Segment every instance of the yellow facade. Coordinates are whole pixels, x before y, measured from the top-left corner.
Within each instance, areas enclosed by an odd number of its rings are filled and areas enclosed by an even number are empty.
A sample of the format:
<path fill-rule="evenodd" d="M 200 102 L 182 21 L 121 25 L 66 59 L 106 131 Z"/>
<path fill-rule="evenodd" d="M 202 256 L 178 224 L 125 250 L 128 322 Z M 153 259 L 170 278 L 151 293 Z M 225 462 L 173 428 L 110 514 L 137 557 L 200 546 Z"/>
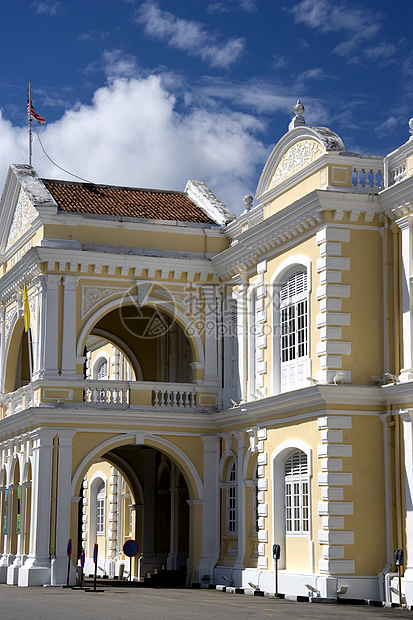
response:
<path fill-rule="evenodd" d="M 244 212 L 237 218 L 200 182 L 192 180 L 176 199 L 188 209 L 187 216 L 156 217 L 158 194 L 150 190 L 151 217 L 122 217 L 97 210 L 90 217 L 66 202 L 78 185 L 61 182 L 64 200 L 27 165 L 14 165 L 10 170 L 1 204 L 1 368 L 0 581 L 20 586 L 63 583 L 66 578 L 66 544 L 71 537 L 73 545 L 71 581 L 83 547 L 86 554 L 86 574 L 93 574 L 93 546 L 98 543 L 100 574 L 119 578 L 130 570 L 122 545 L 133 537 L 140 549 L 132 564 L 132 578 L 141 581 L 156 568 L 185 583 L 232 585 L 274 592 L 273 545 L 280 545 L 279 591 L 291 596 L 394 601 L 394 548 L 405 551 L 402 592 L 406 603 L 413 602 L 413 578 L 410 573 L 413 526 L 409 491 L 412 481 L 413 352 L 411 286 L 413 257 L 411 195 L 413 144 L 411 140 L 385 158 L 346 153 L 342 140 L 328 128 L 307 127 L 299 114 L 271 153 L 258 183 L 255 207 L 246 196 Z M 24 331 L 23 286 L 28 292 L 31 331 Z"/>

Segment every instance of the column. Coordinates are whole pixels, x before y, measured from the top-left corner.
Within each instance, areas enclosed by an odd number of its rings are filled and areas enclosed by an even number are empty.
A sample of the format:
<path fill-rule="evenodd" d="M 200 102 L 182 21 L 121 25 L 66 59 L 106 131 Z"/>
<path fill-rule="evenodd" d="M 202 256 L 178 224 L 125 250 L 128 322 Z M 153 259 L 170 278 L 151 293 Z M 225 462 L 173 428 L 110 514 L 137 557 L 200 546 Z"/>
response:
<path fill-rule="evenodd" d="M 238 345 L 239 349 L 238 356 L 238 362 L 240 377 L 242 403 L 248 401 L 248 277 L 244 274 L 239 274 L 233 277 L 234 282 L 238 284 L 238 293 L 236 294 L 237 304 L 237 326 L 241 327 L 240 337 L 238 337 Z"/>
<path fill-rule="evenodd" d="M 205 355 L 204 378 L 203 385 L 219 386 L 218 361 L 218 341 L 220 338 L 218 334 L 217 323 L 217 286 L 204 286 L 203 288 L 205 299 L 205 322 L 204 335 L 205 339 L 204 350 Z"/>
<path fill-rule="evenodd" d="M 117 551 L 117 547 L 120 551 L 123 546 L 123 539 L 122 524 L 119 518 L 122 508 L 122 497 L 120 492 L 119 475 L 118 471 L 115 467 L 111 466 L 109 482 L 110 487 L 109 494 L 109 511 L 108 552 L 108 558 L 115 558 Z"/>
<path fill-rule="evenodd" d="M 13 562 L 14 558 L 10 553 L 11 535 L 10 537 L 11 527 L 12 502 L 11 493 L 11 486 L 8 479 L 6 480 L 6 484 L 4 504 L 4 517 L 5 521 L 4 530 L 4 540 L 3 553 L 0 564 L 0 583 L 6 583 L 8 566 Z M 6 447 L 4 460 L 8 471 L 10 467 L 10 463 L 12 456 L 13 446 L 10 442 Z"/>
<path fill-rule="evenodd" d="M 83 377 L 76 374 L 76 318 L 77 314 L 76 309 L 76 300 L 77 276 L 67 276 L 63 278 L 64 293 L 63 312 L 62 356 L 61 378 L 68 380 L 78 378 L 82 379 Z"/>
<path fill-rule="evenodd" d="M 50 584 L 51 571 L 50 564 L 50 523 L 51 501 L 52 465 L 53 441 L 53 431 L 41 431 L 33 433 L 32 492 L 31 521 L 30 526 L 31 534 L 29 556 L 24 565 L 20 568 L 18 586 L 26 586 Z"/>
<path fill-rule="evenodd" d="M 176 536 L 176 477 L 177 473 L 175 464 L 171 462 L 170 481 L 170 547 L 167 562 L 167 570 L 173 570 L 177 568 L 176 559 L 177 561 Z"/>
<path fill-rule="evenodd" d="M 71 485 L 72 457 L 72 440 L 74 435 L 74 431 L 67 431 L 59 430 L 58 436 L 57 488 L 56 523 L 55 556 L 51 562 L 51 585 L 65 585 L 67 582 L 67 546 L 70 536 Z M 72 549 L 71 566 L 71 583 L 74 583 L 77 550 L 73 545 Z"/>
<path fill-rule="evenodd" d="M 156 458 L 156 451 L 151 449 L 143 448 L 142 451 L 144 458 L 144 505 L 143 528 L 142 553 L 139 559 L 138 576 L 139 580 L 158 566 L 155 550 L 155 505 L 156 495 L 155 490 L 156 474 L 155 470 Z"/>
<path fill-rule="evenodd" d="M 38 279 L 39 299 L 39 316 L 37 370 L 34 375 L 34 379 L 58 379 L 58 290 L 60 283 L 60 276 L 48 275 Z"/>
<path fill-rule="evenodd" d="M 247 434 L 243 432 L 235 434 L 238 444 L 237 475 L 237 495 L 238 547 L 238 553 L 234 565 L 235 568 L 244 568 L 247 548 L 247 525 L 246 502 L 246 487 L 244 483 L 243 474 L 244 462 L 246 450 L 246 442 Z"/>
<path fill-rule="evenodd" d="M 1 324 L 0 331 L 0 374 L 1 386 L 0 393 L 3 394 L 4 390 L 5 358 L 4 360 L 5 352 L 5 309 L 2 304 L 0 307 L 0 326 Z"/>
<path fill-rule="evenodd" d="M 203 501 L 202 524 L 202 552 L 197 570 L 197 580 L 200 581 L 204 575 L 209 575 L 212 579 L 215 566 L 219 559 L 220 549 L 220 503 L 219 480 L 219 451 L 220 441 L 218 435 L 201 435 L 201 439 L 203 443 Z"/>
<path fill-rule="evenodd" d="M 413 379 L 413 332 L 411 323 L 413 315 L 413 303 L 411 291 L 412 264 L 413 248 L 413 216 L 406 216 L 396 222 L 401 230 L 402 275 L 402 310 L 403 314 L 402 325 L 403 367 L 400 374 L 400 381 L 409 381 Z"/>
<path fill-rule="evenodd" d="M 409 594 L 408 598 L 410 601 L 413 594 L 413 446 L 412 429 L 413 409 L 400 411 L 400 416 L 403 421 L 404 451 L 405 467 L 406 501 L 406 541 L 405 558 L 404 575 L 403 580 L 411 583 L 404 583 L 403 593 L 408 594 L 404 591 L 408 588 Z"/>

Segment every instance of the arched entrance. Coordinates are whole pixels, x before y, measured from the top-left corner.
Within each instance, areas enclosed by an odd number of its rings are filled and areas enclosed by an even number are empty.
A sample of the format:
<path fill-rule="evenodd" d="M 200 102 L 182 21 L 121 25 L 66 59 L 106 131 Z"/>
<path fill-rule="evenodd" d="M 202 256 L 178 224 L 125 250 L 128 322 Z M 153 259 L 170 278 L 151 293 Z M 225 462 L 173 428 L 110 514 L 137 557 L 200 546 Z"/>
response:
<path fill-rule="evenodd" d="M 98 576 L 116 577 L 125 570 L 125 575 L 129 576 L 129 560 L 123 555 L 123 544 L 132 538 L 138 541 L 140 552 L 132 564 L 132 578 L 141 580 L 149 573 L 161 568 L 177 571 L 186 572 L 190 550 L 190 508 L 188 504 L 190 493 L 185 475 L 180 465 L 162 450 L 146 445 L 123 444 L 114 447 L 89 461 L 81 486 L 80 496 L 79 551 L 83 548 L 86 554 L 85 575 L 93 574 L 94 566 L 92 561 L 94 544 L 98 543 Z"/>

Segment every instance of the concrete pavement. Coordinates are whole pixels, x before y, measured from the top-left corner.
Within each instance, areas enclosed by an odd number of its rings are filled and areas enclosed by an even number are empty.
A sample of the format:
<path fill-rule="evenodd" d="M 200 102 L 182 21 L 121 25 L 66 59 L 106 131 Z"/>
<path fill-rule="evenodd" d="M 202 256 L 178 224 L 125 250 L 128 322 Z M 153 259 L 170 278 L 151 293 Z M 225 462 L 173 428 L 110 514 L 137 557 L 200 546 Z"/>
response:
<path fill-rule="evenodd" d="M 78 618 L 95 620 L 130 620 L 140 618 L 159 620 L 204 620 L 225 618 L 226 620 L 266 619 L 271 618 L 282 620 L 321 619 L 332 620 L 353 620 L 375 618 L 379 620 L 413 618 L 413 612 L 406 610 L 360 606 L 303 603 L 219 592 L 214 590 L 187 590 L 137 588 L 130 589 L 117 587 L 105 589 L 104 593 L 85 593 L 84 591 L 49 587 L 35 588 L 21 588 L 13 586 L 0 585 L 0 619 L 17 618 L 21 620 L 73 620 Z"/>

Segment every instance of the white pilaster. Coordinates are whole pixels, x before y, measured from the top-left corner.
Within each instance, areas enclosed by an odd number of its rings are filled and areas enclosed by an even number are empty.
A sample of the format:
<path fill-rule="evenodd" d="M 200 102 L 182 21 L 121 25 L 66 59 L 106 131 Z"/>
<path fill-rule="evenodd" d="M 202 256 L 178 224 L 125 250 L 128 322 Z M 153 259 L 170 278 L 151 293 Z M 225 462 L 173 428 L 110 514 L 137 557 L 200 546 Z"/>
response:
<path fill-rule="evenodd" d="M 400 411 L 400 416 L 403 421 L 404 451 L 405 465 L 406 504 L 406 548 L 404 574 L 404 580 L 413 581 L 413 491 L 413 448 L 412 427 L 413 409 Z"/>
<path fill-rule="evenodd" d="M 248 436 L 246 433 L 237 433 L 236 436 L 238 443 L 237 476 L 237 500 L 238 534 L 238 553 L 234 565 L 237 568 L 244 568 L 247 549 L 246 499 L 246 487 L 243 478 L 244 461 L 246 450 L 246 440 Z"/>
<path fill-rule="evenodd" d="M 38 348 L 38 363 L 37 370 L 34 376 L 35 379 L 58 379 L 58 349 L 57 345 L 58 339 L 58 290 L 60 283 L 60 276 L 52 275 L 48 275 L 38 279 L 40 303 L 39 313 Z"/>
<path fill-rule="evenodd" d="M 218 335 L 217 322 L 217 310 L 219 305 L 217 297 L 217 287 L 212 285 L 210 286 L 203 286 L 205 301 L 205 324 L 204 328 L 205 344 L 205 362 L 204 379 L 203 384 L 215 386 L 219 385 L 219 366 L 218 343 L 220 339 Z"/>
<path fill-rule="evenodd" d="M 413 362 L 412 358 L 413 352 L 413 332 L 412 328 L 413 306 L 411 278 L 412 274 L 413 238 L 413 216 L 407 216 L 396 221 L 401 231 L 402 274 L 402 287 L 403 337 L 403 367 L 400 376 L 400 381 L 409 381 L 413 379 Z"/>
<path fill-rule="evenodd" d="M 62 364 L 61 375 L 62 379 L 74 379 L 76 376 L 76 359 L 75 355 L 76 339 L 76 291 L 78 278 L 75 276 L 69 276 L 65 275 L 63 279 L 64 292 L 63 313 L 62 355 Z"/>
<path fill-rule="evenodd" d="M 219 466 L 219 436 L 211 435 L 201 435 L 203 446 L 203 492 L 204 498 L 203 502 L 202 537 L 202 552 L 197 572 L 197 579 L 200 580 L 206 573 L 212 577 L 214 568 L 219 558 L 220 548 L 220 507 L 219 476 L 218 468 Z"/>
<path fill-rule="evenodd" d="M 52 585 L 65 585 L 67 581 L 67 546 L 70 534 L 71 480 L 72 458 L 72 440 L 74 435 L 74 431 L 68 431 L 60 430 L 58 434 L 58 459 L 57 484 L 56 536 L 55 549 L 55 556 L 52 560 L 51 565 L 51 581 Z M 72 566 L 71 583 L 74 583 L 74 566 L 76 563 L 76 550 L 72 550 Z"/>
<path fill-rule="evenodd" d="M 20 569 L 18 582 L 18 586 L 44 585 L 50 583 L 50 527 L 51 505 L 52 461 L 54 431 L 39 430 L 33 433 L 32 496 L 30 531 L 30 550 L 28 559 Z"/>

